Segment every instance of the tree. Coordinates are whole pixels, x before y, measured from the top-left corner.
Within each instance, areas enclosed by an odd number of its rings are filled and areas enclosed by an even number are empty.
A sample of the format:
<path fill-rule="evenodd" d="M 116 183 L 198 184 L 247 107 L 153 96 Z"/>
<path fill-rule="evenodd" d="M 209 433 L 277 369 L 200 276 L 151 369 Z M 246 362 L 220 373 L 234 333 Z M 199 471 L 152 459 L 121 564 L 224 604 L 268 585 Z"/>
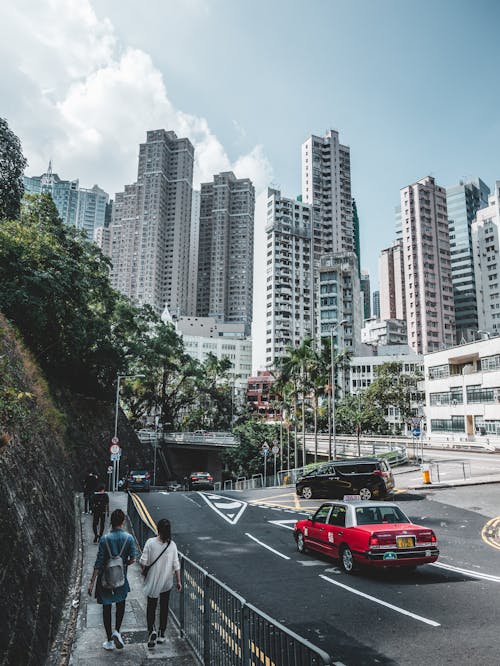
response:
<path fill-rule="evenodd" d="M 27 161 L 22 154 L 21 144 L 18 138 L 10 129 L 6 120 L 0 117 L 0 220 L 6 219 L 13 220 L 19 218 L 21 201 L 24 192 L 23 179 L 24 170 L 27 165 Z"/>
<path fill-rule="evenodd" d="M 376 376 L 374 380 L 367 390 L 368 399 L 387 413 L 388 408 L 392 406 L 398 409 L 403 423 L 408 421 L 414 412 L 414 404 L 422 400 L 423 396 L 422 392 L 418 389 L 417 383 L 422 377 L 419 372 L 408 374 L 402 372 L 404 365 L 400 362 L 395 361 L 383 364 L 377 367 L 375 372 Z"/>
<path fill-rule="evenodd" d="M 253 474 L 259 474 L 263 472 L 264 460 L 262 453 L 262 446 L 263 442 L 267 441 L 270 447 L 276 441 L 279 435 L 279 430 L 278 426 L 265 424 L 259 419 L 250 419 L 246 423 L 236 426 L 233 432 L 238 441 L 236 446 L 228 450 L 222 455 L 222 459 L 231 474 L 236 477 L 241 476 L 249 477 Z M 267 461 L 269 464 L 269 455 Z"/>

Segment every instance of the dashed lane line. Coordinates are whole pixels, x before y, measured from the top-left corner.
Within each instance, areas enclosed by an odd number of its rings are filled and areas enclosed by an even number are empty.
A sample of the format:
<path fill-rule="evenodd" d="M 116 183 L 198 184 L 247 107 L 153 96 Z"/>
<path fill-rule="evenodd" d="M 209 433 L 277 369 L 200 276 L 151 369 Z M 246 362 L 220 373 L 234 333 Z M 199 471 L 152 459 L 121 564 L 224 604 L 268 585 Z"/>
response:
<path fill-rule="evenodd" d="M 290 557 L 283 554 L 276 550 L 259 540 L 255 537 L 248 533 L 245 533 L 245 535 L 263 547 L 284 559 L 288 560 L 292 559 Z"/>

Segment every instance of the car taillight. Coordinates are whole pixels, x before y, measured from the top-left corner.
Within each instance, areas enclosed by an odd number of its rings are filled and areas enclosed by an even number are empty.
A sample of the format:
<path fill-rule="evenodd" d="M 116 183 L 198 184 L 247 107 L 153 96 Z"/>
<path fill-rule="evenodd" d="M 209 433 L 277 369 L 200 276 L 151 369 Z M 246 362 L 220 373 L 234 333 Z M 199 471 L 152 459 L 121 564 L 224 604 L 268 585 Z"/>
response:
<path fill-rule="evenodd" d="M 147 474 L 146 474 L 144 478 L 147 480 L 149 480 L 151 477 L 149 473 Z"/>
<path fill-rule="evenodd" d="M 437 543 L 437 538 L 435 534 L 433 533 L 435 532 L 431 532 L 431 537 L 430 539 L 432 543 Z"/>
<path fill-rule="evenodd" d="M 381 545 L 379 540 L 378 535 L 371 535 L 369 539 L 369 547 Z"/>
<path fill-rule="evenodd" d="M 190 479 L 191 481 L 195 481 L 199 479 L 198 478 L 197 476 L 191 476 Z"/>
<path fill-rule="evenodd" d="M 213 481 L 213 477 L 209 475 L 207 478 L 208 481 Z"/>

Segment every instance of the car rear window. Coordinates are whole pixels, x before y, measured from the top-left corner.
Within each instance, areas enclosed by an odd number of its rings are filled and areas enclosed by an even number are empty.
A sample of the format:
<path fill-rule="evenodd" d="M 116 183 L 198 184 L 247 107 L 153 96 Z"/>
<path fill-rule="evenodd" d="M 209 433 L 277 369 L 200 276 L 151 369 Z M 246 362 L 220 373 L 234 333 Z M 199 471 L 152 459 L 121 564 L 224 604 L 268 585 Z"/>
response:
<path fill-rule="evenodd" d="M 378 469 L 378 463 L 374 462 L 375 463 L 360 463 L 349 465 L 342 465 L 337 468 L 338 472 L 345 475 L 352 474 L 368 474 L 373 472 Z"/>
<path fill-rule="evenodd" d="M 376 524 L 383 523 L 404 523 L 411 522 L 398 507 L 386 506 L 384 507 L 360 507 L 356 508 L 356 521 L 358 525 Z"/>

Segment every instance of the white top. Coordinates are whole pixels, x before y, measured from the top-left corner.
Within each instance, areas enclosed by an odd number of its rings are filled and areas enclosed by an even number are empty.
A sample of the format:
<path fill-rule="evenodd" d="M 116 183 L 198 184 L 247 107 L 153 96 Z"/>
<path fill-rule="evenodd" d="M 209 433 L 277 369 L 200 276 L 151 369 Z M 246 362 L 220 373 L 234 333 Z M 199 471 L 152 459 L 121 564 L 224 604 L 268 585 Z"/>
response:
<path fill-rule="evenodd" d="M 172 539 L 165 553 L 163 553 L 150 569 L 144 583 L 144 591 L 147 597 L 158 598 L 161 593 L 170 590 L 173 585 L 173 575 L 174 571 L 178 571 L 180 567 L 177 548 L 175 543 Z M 163 542 L 157 537 L 152 537 L 146 541 L 142 554 L 139 561 L 141 565 L 151 565 L 165 548 L 167 544 Z"/>

